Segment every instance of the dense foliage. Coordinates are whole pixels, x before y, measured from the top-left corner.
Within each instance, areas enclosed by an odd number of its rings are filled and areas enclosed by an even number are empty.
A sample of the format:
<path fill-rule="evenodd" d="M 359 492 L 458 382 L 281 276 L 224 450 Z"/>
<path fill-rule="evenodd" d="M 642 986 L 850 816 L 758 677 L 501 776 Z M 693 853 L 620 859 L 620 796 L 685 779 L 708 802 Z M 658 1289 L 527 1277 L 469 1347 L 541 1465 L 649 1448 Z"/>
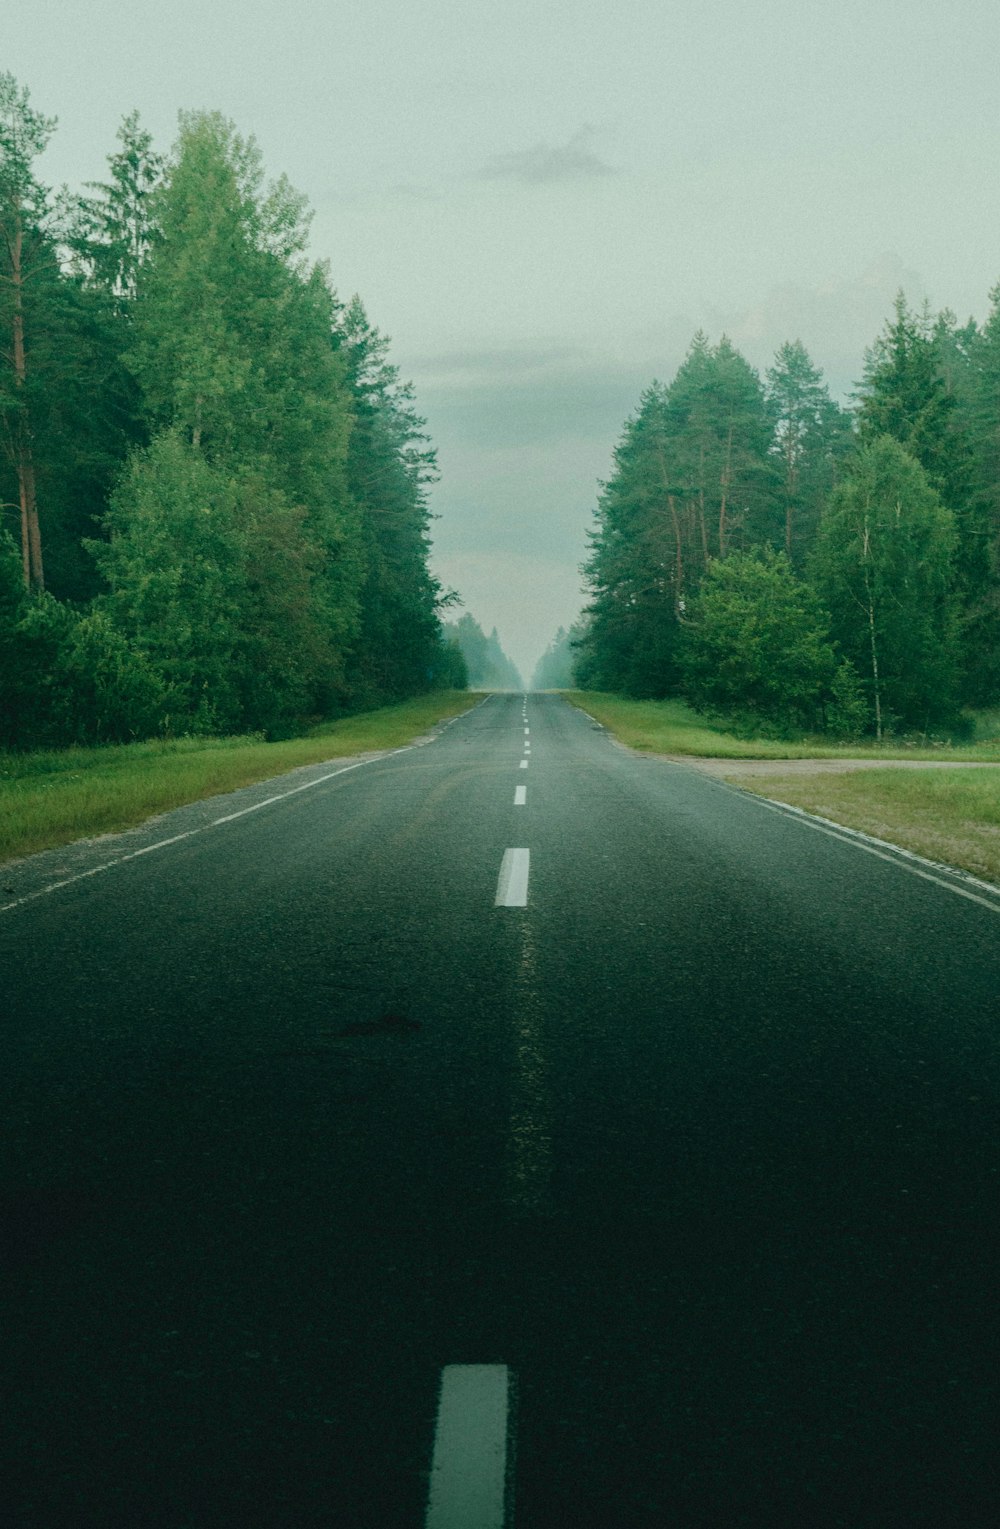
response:
<path fill-rule="evenodd" d="M 699 333 L 671 384 L 651 383 L 626 424 L 600 497 L 585 573 L 591 593 L 574 672 L 576 683 L 650 698 L 682 693 L 699 706 L 776 724 L 839 732 L 922 731 L 954 723 L 962 706 L 996 702 L 1000 688 L 1000 286 L 986 325 L 959 325 L 952 313 L 912 312 L 903 295 L 867 357 L 854 410 L 838 407 L 800 341 L 783 345 L 763 381 L 725 338 L 714 347 Z"/>
<path fill-rule="evenodd" d="M 340 303 L 325 268 L 305 259 L 309 210 L 284 179 L 267 184 L 257 147 L 217 113 L 184 113 L 170 157 L 157 154 L 134 113 L 123 123 L 106 182 L 56 196 L 38 180 L 34 166 L 54 128 L 10 75 L 0 75 L 0 422 L 4 452 L 0 467 L 0 643 L 3 746 L 116 739 L 166 732 L 261 730 L 277 736 L 313 719 L 455 683 L 462 665 L 443 639 L 439 610 L 449 602 L 429 571 L 427 490 L 436 466 L 410 392 L 387 357 L 387 341 L 369 323 L 359 299 Z"/>

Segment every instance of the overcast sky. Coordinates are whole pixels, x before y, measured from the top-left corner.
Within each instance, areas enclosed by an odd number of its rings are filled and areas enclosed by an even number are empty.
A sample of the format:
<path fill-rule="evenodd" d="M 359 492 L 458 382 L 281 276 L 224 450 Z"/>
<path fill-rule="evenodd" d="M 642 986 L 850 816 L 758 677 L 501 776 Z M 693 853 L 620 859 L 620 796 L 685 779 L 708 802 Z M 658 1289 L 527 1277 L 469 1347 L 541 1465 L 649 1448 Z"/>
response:
<path fill-rule="evenodd" d="M 599 486 L 624 421 L 651 379 L 670 380 L 696 329 L 728 334 L 761 370 L 783 340 L 801 338 L 839 396 L 849 391 L 897 290 L 981 319 L 1000 274 L 1000 5 L 991 0 L 488 0 L 33 0 L 0 0 L 0 64 L 30 88 L 35 107 L 60 119 L 42 170 L 53 183 L 101 179 L 120 119 L 136 106 L 162 149 L 173 141 L 178 108 L 218 108 L 260 143 L 270 173 L 285 172 L 314 205 L 313 243 L 344 299 L 357 290 L 426 414 L 443 475 L 433 495 L 436 570 L 487 630 L 494 625 L 526 677 L 558 624 L 568 624 L 581 606 L 578 569 Z"/>

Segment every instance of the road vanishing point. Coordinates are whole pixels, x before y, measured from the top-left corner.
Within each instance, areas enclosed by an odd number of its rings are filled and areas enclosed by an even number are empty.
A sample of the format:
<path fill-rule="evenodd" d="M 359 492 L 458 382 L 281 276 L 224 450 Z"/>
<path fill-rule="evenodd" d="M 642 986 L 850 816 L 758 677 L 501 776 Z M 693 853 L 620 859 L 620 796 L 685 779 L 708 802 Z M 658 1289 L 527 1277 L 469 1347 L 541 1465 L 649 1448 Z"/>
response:
<path fill-rule="evenodd" d="M 20 862 L 0 900 L 4 1416 L 0 1518 L 15 1529 L 716 1529 L 939 1529 L 999 1523 L 1000 893 L 815 824 L 677 764 L 635 756 L 557 695 L 493 695 L 417 747 L 301 773 L 173 813 L 138 831 Z"/>

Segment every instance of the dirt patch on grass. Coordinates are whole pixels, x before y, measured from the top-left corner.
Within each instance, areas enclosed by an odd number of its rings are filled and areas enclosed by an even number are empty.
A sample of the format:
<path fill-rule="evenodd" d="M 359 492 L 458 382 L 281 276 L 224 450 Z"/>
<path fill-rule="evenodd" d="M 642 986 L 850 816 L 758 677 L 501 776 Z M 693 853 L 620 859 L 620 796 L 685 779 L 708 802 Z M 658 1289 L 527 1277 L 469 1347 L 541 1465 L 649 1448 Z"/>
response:
<path fill-rule="evenodd" d="M 911 770 L 960 769 L 997 769 L 996 762 L 942 760 L 938 761 L 859 758 L 751 759 L 707 758 L 675 754 L 645 756 L 666 759 L 719 777 L 732 778 L 743 776 L 810 776 L 820 774 L 836 774 L 875 769 Z"/>
<path fill-rule="evenodd" d="M 945 770 L 914 762 L 912 767 L 904 762 L 860 771 L 828 769 L 829 761 L 816 761 L 813 770 L 768 769 L 755 774 L 734 769 L 729 761 L 720 773 L 733 786 L 798 808 L 908 850 L 940 864 L 952 866 L 995 884 L 1000 883 L 1000 767 L 984 767 L 954 762 Z"/>

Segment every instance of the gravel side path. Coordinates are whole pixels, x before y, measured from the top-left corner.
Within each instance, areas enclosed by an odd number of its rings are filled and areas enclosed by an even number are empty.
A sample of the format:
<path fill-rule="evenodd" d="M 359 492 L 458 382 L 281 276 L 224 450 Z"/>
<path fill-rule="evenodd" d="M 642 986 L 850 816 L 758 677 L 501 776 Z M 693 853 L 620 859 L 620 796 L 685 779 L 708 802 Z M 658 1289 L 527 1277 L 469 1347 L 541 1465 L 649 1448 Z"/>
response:
<path fill-rule="evenodd" d="M 912 760 L 865 758 L 763 759 L 709 758 L 674 754 L 644 755 L 686 765 L 711 775 L 722 777 L 779 775 L 783 776 L 840 773 L 868 769 L 997 769 L 1000 764 L 988 761 Z"/>

